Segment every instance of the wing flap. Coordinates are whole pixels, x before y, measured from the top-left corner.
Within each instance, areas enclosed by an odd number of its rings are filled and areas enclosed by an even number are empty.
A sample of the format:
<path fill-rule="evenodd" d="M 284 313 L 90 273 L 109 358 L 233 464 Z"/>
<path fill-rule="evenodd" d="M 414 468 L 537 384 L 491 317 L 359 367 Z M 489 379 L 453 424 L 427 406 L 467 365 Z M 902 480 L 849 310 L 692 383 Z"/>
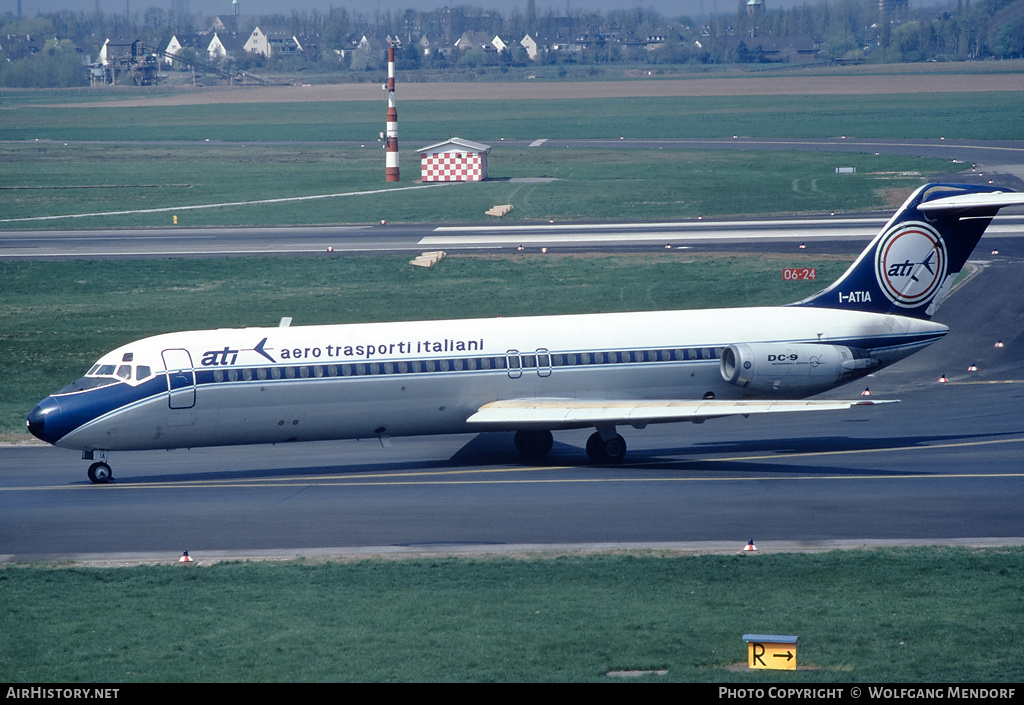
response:
<path fill-rule="evenodd" d="M 855 406 L 870 406 L 896 402 L 894 400 L 606 400 L 518 399 L 491 402 L 482 406 L 468 419 L 468 423 L 504 426 L 539 426 L 551 428 L 601 424 L 622 424 L 641 425 L 647 423 L 702 420 L 713 417 L 806 411 L 845 410 Z"/>

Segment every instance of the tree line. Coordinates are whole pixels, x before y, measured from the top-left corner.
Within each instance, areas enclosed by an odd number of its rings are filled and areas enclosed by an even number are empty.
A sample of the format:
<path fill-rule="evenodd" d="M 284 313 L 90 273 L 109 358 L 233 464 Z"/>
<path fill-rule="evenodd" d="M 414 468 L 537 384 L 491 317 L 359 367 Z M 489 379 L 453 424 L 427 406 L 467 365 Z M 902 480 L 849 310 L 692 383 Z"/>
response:
<path fill-rule="evenodd" d="M 737 0 L 736 11 L 697 18 L 683 16 L 667 18 L 652 10 L 637 8 L 597 12 L 577 8 L 558 15 L 554 10 L 537 11 L 533 0 L 522 10 L 516 8 L 507 13 L 466 5 L 423 11 L 412 10 L 359 12 L 341 8 L 296 11 L 286 14 L 242 18 L 236 31 L 244 40 L 256 25 L 316 40 L 317 54 L 283 59 L 243 56 L 229 59 L 241 68 L 290 69 L 299 61 L 318 71 L 376 71 L 383 65 L 383 58 L 360 59 L 354 45 L 363 36 L 382 41 L 386 36 L 400 41 L 399 61 L 404 69 L 476 67 L 483 65 L 527 66 L 533 63 L 607 64 L 616 62 L 642 64 L 737 63 L 765 61 L 764 46 L 798 38 L 814 44 L 816 60 L 878 63 L 973 60 L 1024 57 L 1024 0 L 958 0 L 948 6 L 910 9 L 908 0 L 845 0 L 750 12 L 746 0 Z M 150 8 L 130 14 L 60 11 L 20 19 L 9 13 L 0 19 L 0 85 L 34 87 L 82 85 L 88 81 L 82 66 L 86 56 L 95 59 L 106 38 L 139 38 L 152 45 L 174 34 L 187 36 L 208 31 L 214 18 Z M 509 46 L 505 52 L 441 52 L 435 48 L 451 45 L 466 32 L 482 32 L 502 38 Z M 528 34 L 543 48 L 532 60 L 519 42 Z M 418 40 L 425 36 L 435 50 L 425 54 Z"/>

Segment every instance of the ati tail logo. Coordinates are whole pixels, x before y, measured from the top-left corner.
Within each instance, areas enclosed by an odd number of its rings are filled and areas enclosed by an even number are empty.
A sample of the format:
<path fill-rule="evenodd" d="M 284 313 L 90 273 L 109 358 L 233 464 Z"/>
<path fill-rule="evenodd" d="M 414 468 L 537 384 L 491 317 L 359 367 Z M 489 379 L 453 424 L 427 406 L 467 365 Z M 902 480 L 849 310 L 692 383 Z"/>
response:
<path fill-rule="evenodd" d="M 911 221 L 899 224 L 884 236 L 876 251 L 876 278 L 884 294 L 896 305 L 909 308 L 927 303 L 936 293 L 945 279 L 948 261 L 945 246 L 941 237 L 932 227 L 922 222 Z"/>

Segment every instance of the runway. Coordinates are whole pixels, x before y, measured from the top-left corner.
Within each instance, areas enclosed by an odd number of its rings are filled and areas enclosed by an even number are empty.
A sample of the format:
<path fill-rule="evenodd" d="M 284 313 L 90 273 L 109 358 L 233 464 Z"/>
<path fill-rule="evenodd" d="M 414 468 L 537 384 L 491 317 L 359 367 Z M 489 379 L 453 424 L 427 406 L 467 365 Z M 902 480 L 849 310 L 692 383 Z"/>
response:
<path fill-rule="evenodd" d="M 1024 373 L 1019 352 L 1024 344 L 1024 302 L 1012 293 L 1024 274 L 1021 239 L 986 239 L 978 247 L 977 275 L 945 302 L 936 318 L 953 329 L 944 341 L 866 380 L 876 399 L 901 399 L 898 404 L 796 418 L 736 418 L 622 430 L 631 449 L 623 466 L 590 466 L 583 449 L 587 431 L 556 432 L 554 449 L 541 465 L 524 464 L 513 449 L 510 434 L 394 439 L 390 449 L 371 441 L 118 454 L 112 455 L 116 483 L 92 486 L 76 453 L 47 447 L 0 448 L 0 561 L 141 555 L 171 561 L 181 554 L 250 556 L 411 551 L 499 551 L 535 547 L 736 546 L 752 538 L 764 550 L 785 546 L 819 547 L 877 542 L 1020 542 L 1024 471 L 1019 460 L 1024 449 Z M 860 386 L 831 393 L 844 398 L 861 394 Z M 997 256 L 986 254 L 993 242 L 1007 249 Z"/>

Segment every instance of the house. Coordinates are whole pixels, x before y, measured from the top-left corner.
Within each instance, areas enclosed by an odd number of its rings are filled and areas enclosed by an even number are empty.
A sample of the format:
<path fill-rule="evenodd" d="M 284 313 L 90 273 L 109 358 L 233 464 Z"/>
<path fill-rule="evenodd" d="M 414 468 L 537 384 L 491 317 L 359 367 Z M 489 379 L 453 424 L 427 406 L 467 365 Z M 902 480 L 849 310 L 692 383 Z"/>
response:
<path fill-rule="evenodd" d="M 387 53 L 387 45 L 379 38 L 362 35 L 355 48 L 349 51 L 352 70 L 359 70 L 374 71 L 382 69 L 386 65 Z"/>
<path fill-rule="evenodd" d="M 483 49 L 483 51 L 493 53 L 498 51 L 492 42 L 490 35 L 484 32 L 473 32 L 467 31 L 456 41 L 454 46 L 461 51 L 466 51 L 473 48 Z"/>
<path fill-rule="evenodd" d="M 205 37 L 197 35 L 172 35 L 163 45 L 164 56 L 160 60 L 167 68 L 171 68 L 174 62 L 174 57 L 178 55 L 183 49 L 187 48 L 192 49 L 199 60 L 204 59 L 204 53 L 208 45 L 208 41 Z"/>
<path fill-rule="evenodd" d="M 238 31 L 238 16 L 215 16 L 212 21 L 208 32 L 225 34 L 236 34 Z"/>
<path fill-rule="evenodd" d="M 0 38 L 0 51 L 5 52 L 8 60 L 15 60 L 31 56 L 38 55 L 45 43 L 37 36 L 8 34 Z"/>
<path fill-rule="evenodd" d="M 210 61 L 216 61 L 233 55 L 237 55 L 244 51 L 244 43 L 237 37 L 229 33 L 215 32 L 206 48 L 206 51 Z"/>
<path fill-rule="evenodd" d="M 320 35 L 307 35 L 297 36 L 292 37 L 298 52 L 302 54 L 307 60 L 314 61 L 319 57 L 321 40 Z"/>
<path fill-rule="evenodd" d="M 726 56 L 740 62 L 751 62 L 804 63 L 814 61 L 817 54 L 817 48 L 813 40 L 806 36 L 795 36 L 775 39 L 756 37 L 751 38 L 729 37 L 726 41 Z"/>
<path fill-rule="evenodd" d="M 421 178 L 422 182 L 481 181 L 487 178 L 487 163 L 490 146 L 455 137 L 417 150 L 421 159 Z"/>
<path fill-rule="evenodd" d="M 294 36 L 282 31 L 264 31 L 257 25 L 243 45 L 244 50 L 248 52 L 262 55 L 266 57 L 298 54 L 302 52 L 302 45 Z"/>
<path fill-rule="evenodd" d="M 528 56 L 531 60 L 535 60 L 540 50 L 538 43 L 530 34 L 526 34 L 520 42 L 521 46 L 523 46 L 526 51 Z"/>

